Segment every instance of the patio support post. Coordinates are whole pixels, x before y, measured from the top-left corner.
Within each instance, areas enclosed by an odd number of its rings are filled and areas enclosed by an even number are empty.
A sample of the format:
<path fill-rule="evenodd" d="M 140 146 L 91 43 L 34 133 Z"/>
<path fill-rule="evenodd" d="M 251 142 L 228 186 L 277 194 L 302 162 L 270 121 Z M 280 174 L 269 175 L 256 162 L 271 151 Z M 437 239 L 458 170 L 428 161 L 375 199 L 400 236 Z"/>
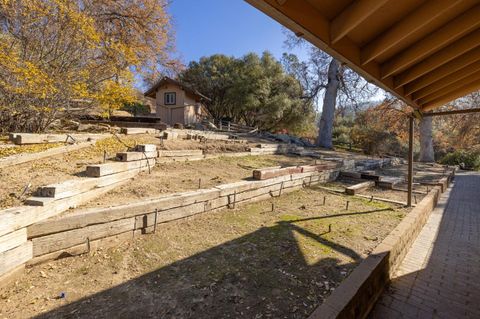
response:
<path fill-rule="evenodd" d="M 408 160 L 408 191 L 407 206 L 410 207 L 412 206 L 412 202 L 413 182 L 413 160 L 414 128 L 414 119 L 413 115 L 409 117 L 409 139 Z"/>

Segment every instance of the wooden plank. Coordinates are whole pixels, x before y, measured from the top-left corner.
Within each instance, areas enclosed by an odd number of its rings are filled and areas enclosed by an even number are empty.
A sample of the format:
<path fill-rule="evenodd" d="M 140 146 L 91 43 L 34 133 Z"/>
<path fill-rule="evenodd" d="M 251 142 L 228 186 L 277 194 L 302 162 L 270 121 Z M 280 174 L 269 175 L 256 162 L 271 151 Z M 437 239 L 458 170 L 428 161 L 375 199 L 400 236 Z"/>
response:
<path fill-rule="evenodd" d="M 165 131 L 163 134 L 163 139 L 168 140 L 173 140 L 177 139 L 179 134 L 177 132 L 169 131 Z"/>
<path fill-rule="evenodd" d="M 123 127 L 125 128 L 121 128 L 121 133 L 127 135 L 146 134 L 156 134 L 160 132 L 160 131 L 154 128 L 150 128 L 130 127 Z"/>
<path fill-rule="evenodd" d="M 95 144 L 95 142 L 87 142 L 83 143 L 52 148 L 41 152 L 35 153 L 26 153 L 18 154 L 6 157 L 0 159 L 0 168 L 3 168 L 11 166 L 29 162 L 53 156 L 71 152 L 80 150 L 91 146 Z"/>
<path fill-rule="evenodd" d="M 26 228 L 22 228 L 18 230 L 7 234 L 0 237 L 0 253 L 12 249 L 21 245 L 27 241 L 27 230 Z"/>
<path fill-rule="evenodd" d="M 206 159 L 206 157 L 202 155 L 200 156 L 180 157 L 160 157 L 157 159 L 157 163 L 164 163 L 181 162 L 200 161 Z"/>
<path fill-rule="evenodd" d="M 202 156 L 203 154 L 203 150 L 161 150 L 157 153 L 159 157 L 180 157 L 191 156 L 193 157 L 198 156 Z"/>
<path fill-rule="evenodd" d="M 289 175 L 302 172 L 302 168 L 297 166 L 293 167 L 275 168 L 258 169 L 254 170 L 253 171 L 253 178 L 256 180 L 262 180 L 285 175 Z"/>
<path fill-rule="evenodd" d="M 57 219 L 46 220 L 34 224 L 28 227 L 28 237 L 32 238 L 44 235 L 87 226 L 89 225 L 105 223 L 155 211 L 155 209 L 161 211 L 177 207 L 187 206 L 194 203 L 201 202 L 218 198 L 220 191 L 217 189 L 209 189 L 207 190 L 202 190 L 179 193 L 129 204 L 112 207 L 90 209 L 69 214 Z"/>
<path fill-rule="evenodd" d="M 179 207 L 158 212 L 157 217 L 157 223 L 161 223 L 191 216 L 197 214 L 202 213 L 206 211 L 206 202 L 202 202 L 193 204 L 187 206 Z M 155 212 L 147 214 L 136 216 L 135 229 L 140 229 L 149 227 L 154 225 L 155 219 Z"/>
<path fill-rule="evenodd" d="M 21 245 L 7 251 L 0 253 L 0 274 L 5 274 L 23 264 L 33 257 L 32 254 L 32 242 L 28 241 L 21 244 Z"/>
<path fill-rule="evenodd" d="M 135 151 L 140 152 L 147 152 L 145 153 L 153 152 L 157 152 L 157 146 L 153 144 L 140 144 L 135 147 Z"/>
<path fill-rule="evenodd" d="M 12 139 L 11 141 L 18 145 L 33 144 L 56 143 L 72 143 L 94 141 L 100 139 L 106 138 L 110 136 L 109 134 L 46 134 L 24 133 L 15 133 L 11 135 Z"/>
<path fill-rule="evenodd" d="M 364 182 L 350 186 L 345 189 L 345 193 L 348 195 L 355 195 L 356 193 L 357 192 L 375 186 L 375 182 L 373 181 L 368 181 Z"/>
<path fill-rule="evenodd" d="M 48 197 L 56 199 L 61 199 L 77 195 L 93 189 L 108 186 L 135 177 L 139 172 L 135 170 L 128 171 L 96 178 L 79 178 L 65 181 L 65 182 L 39 187 L 37 191 L 40 197 Z"/>
<path fill-rule="evenodd" d="M 15 207 L 0 211 L 0 236 L 9 233 L 59 214 L 69 209 L 85 203 L 108 192 L 118 186 L 127 182 L 128 181 L 123 181 L 105 187 L 94 189 L 76 196 L 58 200 L 52 202 L 52 205 L 44 206 L 25 206 Z"/>
<path fill-rule="evenodd" d="M 129 231 L 123 233 L 99 239 L 94 240 L 90 240 L 88 243 L 86 242 L 70 247 L 53 252 L 45 254 L 40 256 L 34 257 L 26 263 L 28 267 L 29 266 L 37 265 L 51 260 L 55 260 L 68 257 L 77 256 L 86 253 L 90 251 L 94 251 L 100 248 L 104 249 L 105 248 L 115 247 L 128 240 L 131 240 L 133 237 L 133 231 Z"/>
<path fill-rule="evenodd" d="M 146 170 L 155 166 L 155 159 L 147 159 L 149 160 L 144 160 L 129 162 L 122 162 L 108 163 L 95 165 L 91 165 L 87 166 L 86 171 L 86 175 L 90 177 L 100 177 L 108 175 L 117 174 L 123 172 L 132 170 L 136 170 L 141 171 Z"/>
<path fill-rule="evenodd" d="M 158 153 L 159 152 L 156 151 L 152 152 L 145 152 L 147 153 L 141 152 L 121 152 L 116 154 L 116 160 L 120 161 L 121 162 L 128 162 L 142 160 L 148 158 L 156 158 L 158 157 Z"/>
<path fill-rule="evenodd" d="M 131 218 L 123 219 L 107 223 L 95 225 L 45 236 L 34 238 L 32 239 L 33 247 L 33 256 L 35 257 L 63 249 L 75 246 L 80 244 L 85 243 L 89 240 L 93 240 L 111 236 L 133 230 L 135 226 L 135 218 Z"/>

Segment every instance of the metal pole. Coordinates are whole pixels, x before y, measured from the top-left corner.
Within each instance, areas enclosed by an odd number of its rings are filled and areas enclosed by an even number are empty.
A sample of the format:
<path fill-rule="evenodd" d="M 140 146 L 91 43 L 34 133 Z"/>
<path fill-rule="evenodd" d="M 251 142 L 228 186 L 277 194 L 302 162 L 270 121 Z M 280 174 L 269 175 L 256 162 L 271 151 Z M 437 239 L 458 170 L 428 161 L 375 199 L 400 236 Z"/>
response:
<path fill-rule="evenodd" d="M 409 140 L 408 161 L 408 191 L 407 206 L 410 207 L 412 206 L 412 202 L 413 182 L 413 155 L 414 133 L 414 118 L 410 116 L 409 121 Z"/>

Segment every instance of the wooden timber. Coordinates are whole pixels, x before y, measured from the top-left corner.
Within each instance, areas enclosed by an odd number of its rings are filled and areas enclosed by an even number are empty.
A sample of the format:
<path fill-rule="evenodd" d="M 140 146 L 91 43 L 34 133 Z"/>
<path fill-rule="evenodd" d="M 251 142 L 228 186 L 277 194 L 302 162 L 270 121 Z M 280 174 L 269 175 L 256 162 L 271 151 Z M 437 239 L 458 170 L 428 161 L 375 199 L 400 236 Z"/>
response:
<path fill-rule="evenodd" d="M 121 133 L 127 135 L 146 134 L 158 134 L 160 131 L 158 129 L 154 128 L 150 128 L 130 127 L 123 127 L 125 128 L 121 128 Z"/>
<path fill-rule="evenodd" d="M 345 189 L 345 193 L 348 195 L 355 195 L 356 193 L 357 192 L 375 186 L 375 182 L 373 181 L 368 181 L 364 182 L 350 186 Z"/>
<path fill-rule="evenodd" d="M 125 180 L 108 186 L 91 190 L 72 197 L 53 201 L 49 206 L 23 206 L 10 208 L 0 211 L 0 236 L 4 235 L 9 233 L 59 214 L 71 208 L 85 203 L 108 192 L 118 186 L 126 182 Z"/>
<path fill-rule="evenodd" d="M 203 155 L 203 150 L 160 150 L 158 153 L 158 157 L 186 157 L 190 156 L 194 157 Z"/>
<path fill-rule="evenodd" d="M 87 243 L 88 240 L 93 240 L 111 236 L 126 232 L 134 229 L 135 222 L 135 218 L 128 218 L 102 224 L 93 225 L 83 228 L 66 231 L 32 239 L 33 247 L 33 255 L 34 257 L 42 255 L 66 248 L 72 247 L 81 243 Z"/>
<path fill-rule="evenodd" d="M 10 140 L 14 143 L 18 145 L 33 144 L 56 143 L 69 143 L 88 142 L 97 140 L 109 137 L 109 134 L 45 134 L 23 133 L 11 133 L 10 136 Z"/>
<path fill-rule="evenodd" d="M 157 158 L 158 156 L 158 152 L 156 151 L 152 151 L 154 152 L 145 152 L 147 153 L 141 152 L 121 152 L 116 154 L 116 160 L 120 161 L 121 162 L 128 162 L 141 160 L 149 158 Z"/>
<path fill-rule="evenodd" d="M 28 241 L 14 248 L 1 253 L 0 254 L 0 274 L 5 274 L 23 264 L 29 260 L 33 257 L 32 252 L 32 242 Z"/>
<path fill-rule="evenodd" d="M 27 241 L 27 228 L 23 228 L 16 231 L 7 234 L 0 237 L 0 253 L 14 248 L 19 246 Z"/>
<path fill-rule="evenodd" d="M 140 171 L 147 170 L 155 166 L 155 159 L 146 159 L 144 160 L 128 162 L 117 162 L 101 164 L 87 166 L 86 171 L 87 176 L 92 177 L 100 177 L 108 175 L 117 174 L 123 172 L 132 170 L 136 170 Z"/>
<path fill-rule="evenodd" d="M 61 183 L 44 186 L 38 188 L 37 192 L 39 196 L 27 199 L 27 205 L 43 206 L 45 203 L 49 202 L 48 198 L 55 199 L 61 199 L 74 196 L 96 188 L 99 188 L 107 186 L 133 178 L 139 173 L 133 169 L 132 171 L 128 171 L 96 178 L 81 178 L 69 180 Z M 35 201 L 41 201 L 43 204 L 36 204 Z"/>

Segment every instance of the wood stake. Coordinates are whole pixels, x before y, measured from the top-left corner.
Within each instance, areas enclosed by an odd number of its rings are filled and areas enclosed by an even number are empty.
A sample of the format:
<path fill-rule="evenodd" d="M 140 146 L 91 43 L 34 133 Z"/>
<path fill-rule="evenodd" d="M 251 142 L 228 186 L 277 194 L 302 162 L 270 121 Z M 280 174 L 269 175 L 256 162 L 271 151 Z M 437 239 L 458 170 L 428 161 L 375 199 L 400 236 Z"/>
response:
<path fill-rule="evenodd" d="M 155 212 L 154 225 L 153 233 L 155 234 L 156 233 L 157 225 L 158 213 L 158 209 L 155 209 Z"/>
<path fill-rule="evenodd" d="M 351 202 L 347 201 L 346 204 L 346 210 L 350 209 L 349 208 L 349 203 Z"/>
<path fill-rule="evenodd" d="M 271 211 L 273 212 L 275 207 L 273 201 L 271 204 Z"/>
<path fill-rule="evenodd" d="M 87 252 L 90 253 L 91 249 L 90 240 L 88 236 L 87 238 Z"/>
<path fill-rule="evenodd" d="M 332 225 L 330 223 L 328 227 L 328 231 L 330 234 L 331 230 Z"/>
<path fill-rule="evenodd" d="M 326 204 L 326 196 L 324 196 L 323 201 L 323 206 L 327 205 Z"/>
<path fill-rule="evenodd" d="M 235 189 L 234 194 L 233 209 L 235 209 L 236 201 L 236 191 Z"/>
<path fill-rule="evenodd" d="M 104 150 L 103 163 L 105 163 L 107 158 L 107 154 L 106 150 Z"/>
<path fill-rule="evenodd" d="M 199 178 L 198 185 L 198 189 L 201 189 L 201 186 L 202 180 L 203 179 Z"/>

